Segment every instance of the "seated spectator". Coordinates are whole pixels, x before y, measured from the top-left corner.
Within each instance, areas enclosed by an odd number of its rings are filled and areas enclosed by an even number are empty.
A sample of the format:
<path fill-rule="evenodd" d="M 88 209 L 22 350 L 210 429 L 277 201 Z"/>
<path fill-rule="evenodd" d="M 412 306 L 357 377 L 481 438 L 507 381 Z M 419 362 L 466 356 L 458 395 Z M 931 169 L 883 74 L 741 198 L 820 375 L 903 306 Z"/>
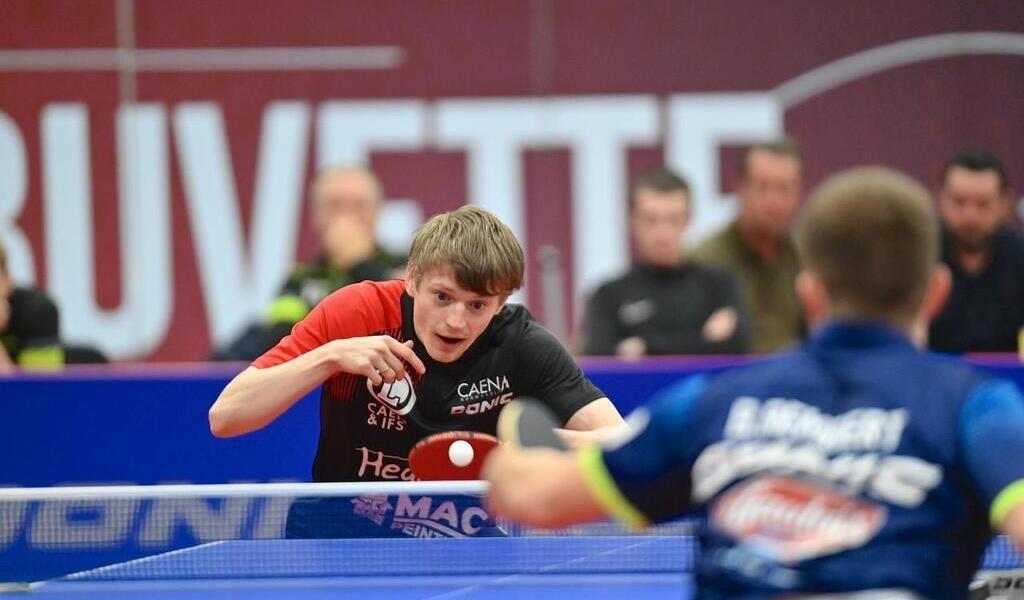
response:
<path fill-rule="evenodd" d="M 600 286 L 591 298 L 586 316 L 585 353 L 593 355 L 617 355 L 628 359 L 655 354 L 689 354 L 742 353 L 748 350 L 748 317 L 739 282 L 732 274 L 722 270 L 688 262 L 681 239 L 690 219 L 690 187 L 681 177 L 663 168 L 642 175 L 634 184 L 630 200 L 630 220 L 636 259 L 634 266 L 623 275 Z"/>
<path fill-rule="evenodd" d="M 346 285 L 366 280 L 384 280 L 401 276 L 406 258 L 385 251 L 375 242 L 375 229 L 383 194 L 379 181 L 370 170 L 358 167 L 334 166 L 323 169 L 316 177 L 310 188 L 311 216 L 314 228 L 320 240 L 321 254 L 311 263 L 297 265 L 285 283 L 280 294 L 269 306 L 263 320 L 249 327 L 237 340 L 214 354 L 214 360 L 254 360 L 271 348 L 322 299 L 332 292 Z"/>
<path fill-rule="evenodd" d="M 739 162 L 737 196 L 739 200 L 738 217 L 720 232 L 707 239 L 694 250 L 693 260 L 726 269 L 738 275 L 743 285 L 752 316 L 751 350 L 760 353 L 774 352 L 801 339 L 807 329 L 794 287 L 799 264 L 789 230 L 799 207 L 803 184 L 803 157 L 799 146 L 792 140 L 784 140 L 755 144 L 746 149 Z"/>
<path fill-rule="evenodd" d="M 942 259 L 952 272 L 953 286 L 951 294 L 942 311 L 930 326 L 930 348 L 937 351 L 961 353 L 966 352 L 1010 352 L 1018 350 L 1018 334 L 1024 326 L 1024 236 L 1006 226 L 1011 196 L 1009 183 L 1004 166 L 998 158 L 987 152 L 970 151 L 960 153 L 946 162 L 938 202 L 938 208 L 942 226 Z"/>
<path fill-rule="evenodd" d="M 59 369 L 65 362 L 64 351 L 59 340 L 59 322 L 57 306 L 44 292 L 33 288 L 14 286 L 7 270 L 5 250 L 0 244 L 0 373 L 10 372 L 18 368 L 41 370 Z"/>

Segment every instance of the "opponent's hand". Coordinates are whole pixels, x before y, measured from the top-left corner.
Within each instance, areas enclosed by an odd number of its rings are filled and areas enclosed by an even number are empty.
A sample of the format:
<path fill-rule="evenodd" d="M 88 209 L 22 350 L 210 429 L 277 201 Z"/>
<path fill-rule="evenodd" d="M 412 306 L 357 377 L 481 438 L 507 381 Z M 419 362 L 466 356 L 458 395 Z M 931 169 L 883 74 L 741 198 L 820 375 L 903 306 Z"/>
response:
<path fill-rule="evenodd" d="M 425 374 L 426 367 L 413 350 L 413 341 L 409 340 L 403 343 L 389 336 L 377 336 L 341 339 L 330 342 L 332 358 L 338 371 L 366 376 L 374 386 L 392 382 L 405 378 L 407 365 L 411 367 L 420 375 Z"/>

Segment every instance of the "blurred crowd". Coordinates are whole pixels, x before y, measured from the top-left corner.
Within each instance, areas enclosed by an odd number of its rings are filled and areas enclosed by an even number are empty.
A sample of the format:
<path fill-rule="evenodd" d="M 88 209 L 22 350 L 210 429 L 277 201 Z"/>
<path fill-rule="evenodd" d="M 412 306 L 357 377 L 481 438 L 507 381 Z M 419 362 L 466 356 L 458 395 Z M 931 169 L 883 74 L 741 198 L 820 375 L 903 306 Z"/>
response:
<path fill-rule="evenodd" d="M 628 270 L 598 286 L 589 296 L 576 340 L 567 340 L 579 353 L 635 359 L 650 355 L 727 354 L 770 353 L 799 342 L 808 330 L 793 286 L 800 267 L 790 230 L 800 208 L 804 189 L 805 156 L 797 142 L 788 138 L 750 145 L 738 158 L 736 168 L 737 217 L 692 249 L 682 243 L 693 214 L 690 185 L 681 175 L 663 167 L 643 173 L 632 183 L 627 198 L 633 261 Z M 1002 160 L 985 150 L 965 150 L 949 158 L 942 168 L 935 204 L 942 226 L 942 259 L 953 277 L 952 295 L 930 325 L 929 348 L 950 353 L 1017 352 L 1024 335 L 1024 235 L 1014 224 L 1012 190 Z M 319 241 L 319 252 L 312 261 L 297 264 L 264 314 L 227 345 L 213 350 L 211 359 L 251 361 L 276 344 L 312 307 L 333 291 L 356 281 L 402 278 L 406 257 L 384 250 L 374 235 L 384 195 L 380 181 L 368 168 L 336 165 L 316 174 L 309 191 L 311 223 Z M 97 350 L 61 341 L 58 308 L 42 289 L 13 285 L 0 246 L 0 373 L 18 369 L 56 369 L 65 364 L 107 362 Z"/>

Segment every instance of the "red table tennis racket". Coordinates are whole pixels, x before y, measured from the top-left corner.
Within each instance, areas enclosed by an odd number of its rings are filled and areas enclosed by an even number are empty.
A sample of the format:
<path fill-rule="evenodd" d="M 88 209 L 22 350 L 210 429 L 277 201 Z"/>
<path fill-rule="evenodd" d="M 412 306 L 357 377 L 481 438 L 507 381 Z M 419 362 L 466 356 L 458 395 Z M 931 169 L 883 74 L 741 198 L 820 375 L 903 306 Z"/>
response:
<path fill-rule="evenodd" d="M 497 438 L 491 435 L 477 432 L 454 431 L 434 434 L 421 439 L 412 449 L 409 455 L 409 464 L 413 473 L 418 479 L 427 481 L 450 480 L 475 480 L 480 478 L 480 471 L 487 455 L 498 443 Z"/>
<path fill-rule="evenodd" d="M 519 398 L 506 405 L 498 417 L 497 431 L 500 439 L 504 443 L 525 448 L 538 447 L 566 450 L 568 445 L 555 430 L 560 426 L 553 413 L 542 403 L 536 400 L 527 398 Z"/>

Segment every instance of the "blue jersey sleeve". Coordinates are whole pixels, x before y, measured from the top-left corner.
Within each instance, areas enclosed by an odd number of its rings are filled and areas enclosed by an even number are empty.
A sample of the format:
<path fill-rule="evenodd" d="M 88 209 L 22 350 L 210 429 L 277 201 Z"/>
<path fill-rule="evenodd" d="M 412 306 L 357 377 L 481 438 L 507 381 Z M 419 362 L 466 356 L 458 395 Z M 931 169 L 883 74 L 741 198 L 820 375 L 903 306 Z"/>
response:
<path fill-rule="evenodd" d="M 591 448 L 582 451 L 580 457 L 589 487 L 609 512 L 632 527 L 670 519 L 690 507 L 690 473 L 694 458 L 693 436 L 689 426 L 696 401 L 706 386 L 708 376 L 698 375 L 679 382 L 656 394 L 649 404 L 636 410 L 628 419 L 633 431 L 631 437 L 619 445 L 602 449 Z"/>
<path fill-rule="evenodd" d="M 989 508 L 991 520 L 995 527 L 999 527 L 1007 513 L 1013 508 L 1024 503 L 1024 397 L 1014 384 L 1005 380 L 990 380 L 978 386 L 968 397 L 961 415 L 960 430 L 960 446 L 963 450 L 967 468 Z"/>

